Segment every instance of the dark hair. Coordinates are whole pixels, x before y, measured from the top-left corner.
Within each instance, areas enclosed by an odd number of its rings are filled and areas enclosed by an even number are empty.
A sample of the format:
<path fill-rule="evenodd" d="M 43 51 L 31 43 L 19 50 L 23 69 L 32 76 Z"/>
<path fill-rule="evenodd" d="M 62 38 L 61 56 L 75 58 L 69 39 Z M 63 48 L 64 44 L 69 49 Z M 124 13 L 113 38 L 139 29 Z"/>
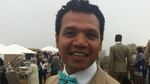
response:
<path fill-rule="evenodd" d="M 88 0 L 73 0 L 69 1 L 66 5 L 62 6 L 62 7 L 58 12 L 56 16 L 56 21 L 55 26 L 56 26 L 55 30 L 57 35 L 59 35 L 61 26 L 61 22 L 63 17 L 67 12 L 72 11 L 77 12 L 81 12 L 86 13 L 93 14 L 98 18 L 100 26 L 99 29 L 100 33 L 101 41 L 103 40 L 104 29 L 105 19 L 103 15 L 98 6 L 90 4 Z"/>
<path fill-rule="evenodd" d="M 122 41 L 122 35 L 120 34 L 116 34 L 115 39 L 116 42 L 121 41 Z"/>
<path fill-rule="evenodd" d="M 0 58 L 0 84 L 9 84 L 7 79 L 5 75 L 5 72 L 6 70 L 4 66 L 4 62 L 2 58 Z"/>
<path fill-rule="evenodd" d="M 144 51 L 143 47 L 137 47 L 137 52 L 140 53 L 144 53 Z"/>
<path fill-rule="evenodd" d="M 4 64 L 4 62 L 2 58 L 0 58 L 0 66 L 3 66 Z"/>

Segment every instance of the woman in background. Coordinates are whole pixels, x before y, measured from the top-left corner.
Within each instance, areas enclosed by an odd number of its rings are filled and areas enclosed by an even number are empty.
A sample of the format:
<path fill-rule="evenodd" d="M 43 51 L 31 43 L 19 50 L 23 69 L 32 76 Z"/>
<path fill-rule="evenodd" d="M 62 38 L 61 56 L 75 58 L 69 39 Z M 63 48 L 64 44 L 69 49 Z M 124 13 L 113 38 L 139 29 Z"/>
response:
<path fill-rule="evenodd" d="M 137 47 L 137 53 L 136 60 L 134 62 L 134 76 L 135 74 L 134 79 L 134 84 L 144 84 L 144 76 L 145 64 L 145 60 L 144 51 L 142 47 Z"/>

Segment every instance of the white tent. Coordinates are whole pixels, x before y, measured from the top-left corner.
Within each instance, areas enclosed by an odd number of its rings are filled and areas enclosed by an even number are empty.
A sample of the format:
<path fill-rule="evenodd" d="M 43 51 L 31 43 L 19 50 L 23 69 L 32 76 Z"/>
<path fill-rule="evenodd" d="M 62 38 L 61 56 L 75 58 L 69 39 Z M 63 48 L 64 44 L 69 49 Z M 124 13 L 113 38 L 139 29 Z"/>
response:
<path fill-rule="evenodd" d="M 3 54 L 6 49 L 6 46 L 2 44 L 0 44 L 0 54 Z"/>
<path fill-rule="evenodd" d="M 15 59 L 17 58 L 15 57 L 22 56 L 23 56 L 23 53 L 18 51 L 12 51 L 8 49 L 8 47 L 2 44 L 0 44 L 0 56 L 4 61 L 4 63 L 6 63 L 10 62 Z"/>
<path fill-rule="evenodd" d="M 5 45 L 1 44 L 0 43 L 0 48 L 7 47 Z"/>
<path fill-rule="evenodd" d="M 4 61 L 4 54 L 1 54 L 0 52 L 0 59 L 1 57 Z"/>
<path fill-rule="evenodd" d="M 7 48 L 9 47 L 2 44 L 0 44 L 0 54 L 22 54 L 22 52 L 16 51 L 12 51 Z"/>
<path fill-rule="evenodd" d="M 5 50 L 6 46 L 2 44 L 0 44 L 0 59 L 1 57 L 4 61 L 4 53 L 3 55 L 4 52 L 4 48 Z"/>
<path fill-rule="evenodd" d="M 43 51 L 47 51 L 56 52 L 60 51 L 56 48 L 51 46 L 47 46 L 40 49 Z"/>
<path fill-rule="evenodd" d="M 8 52 L 15 52 L 28 53 L 35 54 L 37 53 L 33 51 L 20 45 L 16 44 L 11 44 L 13 45 L 9 45 L 7 48 Z"/>

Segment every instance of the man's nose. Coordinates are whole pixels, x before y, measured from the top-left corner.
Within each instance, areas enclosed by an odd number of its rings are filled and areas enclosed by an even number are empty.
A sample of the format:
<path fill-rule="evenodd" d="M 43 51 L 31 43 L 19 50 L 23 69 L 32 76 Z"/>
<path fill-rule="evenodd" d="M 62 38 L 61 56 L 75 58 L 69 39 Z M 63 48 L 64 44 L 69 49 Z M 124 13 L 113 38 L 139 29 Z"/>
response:
<path fill-rule="evenodd" d="M 78 34 L 75 38 L 73 42 L 73 45 L 79 47 L 84 47 L 88 46 L 88 42 L 87 39 L 84 34 Z"/>

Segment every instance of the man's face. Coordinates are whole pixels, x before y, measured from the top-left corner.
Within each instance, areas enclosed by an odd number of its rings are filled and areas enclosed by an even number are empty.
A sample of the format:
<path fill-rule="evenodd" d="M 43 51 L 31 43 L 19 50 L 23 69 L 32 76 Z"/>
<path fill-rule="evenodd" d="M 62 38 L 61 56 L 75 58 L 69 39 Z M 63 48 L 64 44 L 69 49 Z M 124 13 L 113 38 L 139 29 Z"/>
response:
<path fill-rule="evenodd" d="M 69 11 L 71 12 L 66 13 L 63 18 L 62 21 L 61 27 L 60 29 L 60 33 L 59 35 L 60 36 L 56 35 L 57 47 L 59 48 L 59 52 L 60 56 L 65 64 L 68 72 L 70 74 L 86 69 L 88 67 L 97 59 L 99 50 L 101 50 L 101 44 L 99 28 L 100 25 L 98 20 L 94 14 L 88 14 L 80 12 L 75 12 Z"/>

